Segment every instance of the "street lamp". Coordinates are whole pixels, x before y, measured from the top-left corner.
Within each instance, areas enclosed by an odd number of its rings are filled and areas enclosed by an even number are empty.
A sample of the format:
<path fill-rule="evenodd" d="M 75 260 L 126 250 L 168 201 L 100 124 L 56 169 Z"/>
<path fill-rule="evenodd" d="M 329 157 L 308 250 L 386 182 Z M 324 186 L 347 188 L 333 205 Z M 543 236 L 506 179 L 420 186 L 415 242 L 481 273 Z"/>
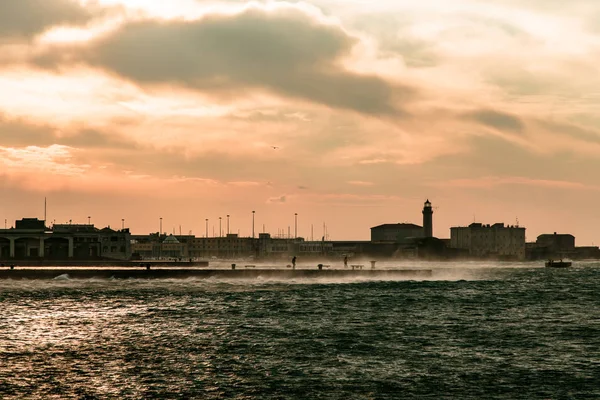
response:
<path fill-rule="evenodd" d="M 208 238 L 208 219 L 204 220 L 206 221 L 206 238 Z"/>
<path fill-rule="evenodd" d="M 159 234 L 159 239 L 162 234 L 162 217 L 160 217 L 160 221 Z"/>
<path fill-rule="evenodd" d="M 297 218 L 298 214 L 296 212 L 295 214 L 295 238 L 299 237 L 297 235 Z"/>
<path fill-rule="evenodd" d="M 222 217 L 219 217 L 219 237 L 222 237 Z"/>
<path fill-rule="evenodd" d="M 124 230 L 124 223 L 125 219 L 122 219 L 122 230 Z"/>
<path fill-rule="evenodd" d="M 255 212 L 253 209 L 252 214 L 252 238 L 256 237 L 255 236 L 254 223 L 255 214 Z"/>
<path fill-rule="evenodd" d="M 227 218 L 227 235 L 231 234 L 230 233 L 229 223 L 229 219 L 230 215 L 228 213 Z"/>
<path fill-rule="evenodd" d="M 88 225 L 91 225 L 91 216 L 88 216 Z"/>

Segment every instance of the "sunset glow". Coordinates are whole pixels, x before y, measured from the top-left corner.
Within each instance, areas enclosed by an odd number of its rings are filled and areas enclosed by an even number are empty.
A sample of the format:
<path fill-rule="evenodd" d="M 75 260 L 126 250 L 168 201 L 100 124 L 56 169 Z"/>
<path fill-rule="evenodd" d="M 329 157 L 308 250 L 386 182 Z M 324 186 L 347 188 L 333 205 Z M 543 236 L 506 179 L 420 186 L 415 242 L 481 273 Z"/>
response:
<path fill-rule="evenodd" d="M 140 234 L 157 231 L 160 217 L 169 231 L 176 226 L 200 234 L 206 223 L 231 214 L 232 231 L 249 236 L 252 209 L 256 211 L 256 226 L 271 232 L 289 228 L 297 212 L 300 237 L 326 224 L 331 239 L 369 239 L 369 228 L 383 223 L 420 222 L 422 204 L 428 197 L 434 205 L 434 236 L 447 238 L 451 227 L 473 222 L 519 224 L 527 228 L 527 241 L 543 233 L 562 232 L 576 235 L 578 245 L 598 244 L 600 184 L 596 175 L 600 157 L 600 73 L 600 2 L 577 0 L 571 2 L 498 0 L 400 1 L 240 1 L 45 0 L 40 8 L 35 0 L 18 0 L 0 8 L 0 189 L 4 200 L 0 212 L 9 222 L 24 217 L 43 217 L 44 196 L 48 199 L 48 220 L 84 222 L 90 214 L 98 225 L 119 225 L 124 218 L 132 231 Z"/>

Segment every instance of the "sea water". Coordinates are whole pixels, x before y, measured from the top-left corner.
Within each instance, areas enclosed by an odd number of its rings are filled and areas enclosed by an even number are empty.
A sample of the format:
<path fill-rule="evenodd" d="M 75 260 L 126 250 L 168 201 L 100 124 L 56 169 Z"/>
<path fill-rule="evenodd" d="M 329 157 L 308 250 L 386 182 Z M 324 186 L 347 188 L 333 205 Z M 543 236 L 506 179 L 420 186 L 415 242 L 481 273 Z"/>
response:
<path fill-rule="evenodd" d="M 576 264 L 570 270 L 547 269 L 535 264 L 485 266 L 473 264 L 436 269 L 430 280 L 263 280 L 70 280 L 0 280 L 0 399 L 316 399 L 525 399 L 600 398 L 600 264 Z"/>

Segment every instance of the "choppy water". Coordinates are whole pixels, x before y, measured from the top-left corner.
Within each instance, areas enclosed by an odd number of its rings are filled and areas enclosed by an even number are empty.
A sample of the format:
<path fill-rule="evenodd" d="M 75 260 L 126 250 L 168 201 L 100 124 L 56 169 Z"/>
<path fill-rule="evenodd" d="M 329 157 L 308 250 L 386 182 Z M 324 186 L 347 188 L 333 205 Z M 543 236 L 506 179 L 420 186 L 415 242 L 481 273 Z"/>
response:
<path fill-rule="evenodd" d="M 427 281 L 234 281 L 106 280 L 0 281 L 0 399 L 274 399 L 301 398 L 306 399 L 489 398 L 524 399 L 600 398 L 600 265 L 588 264 L 565 270 L 521 267 L 446 271 Z"/>

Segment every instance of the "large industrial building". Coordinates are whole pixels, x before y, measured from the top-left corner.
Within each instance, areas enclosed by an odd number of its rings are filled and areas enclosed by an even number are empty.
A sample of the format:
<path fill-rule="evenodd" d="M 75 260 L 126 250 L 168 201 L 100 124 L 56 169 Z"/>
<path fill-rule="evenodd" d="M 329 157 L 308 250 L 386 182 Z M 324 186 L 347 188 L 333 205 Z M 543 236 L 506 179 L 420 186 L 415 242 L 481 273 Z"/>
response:
<path fill-rule="evenodd" d="M 479 258 L 510 259 L 521 260 L 525 259 L 525 228 L 517 226 L 505 226 L 504 223 L 496 223 L 492 225 L 486 225 L 479 223 L 473 223 L 466 227 L 451 227 L 451 235 L 450 246 L 455 249 L 461 249 L 467 251 L 470 257 Z"/>

